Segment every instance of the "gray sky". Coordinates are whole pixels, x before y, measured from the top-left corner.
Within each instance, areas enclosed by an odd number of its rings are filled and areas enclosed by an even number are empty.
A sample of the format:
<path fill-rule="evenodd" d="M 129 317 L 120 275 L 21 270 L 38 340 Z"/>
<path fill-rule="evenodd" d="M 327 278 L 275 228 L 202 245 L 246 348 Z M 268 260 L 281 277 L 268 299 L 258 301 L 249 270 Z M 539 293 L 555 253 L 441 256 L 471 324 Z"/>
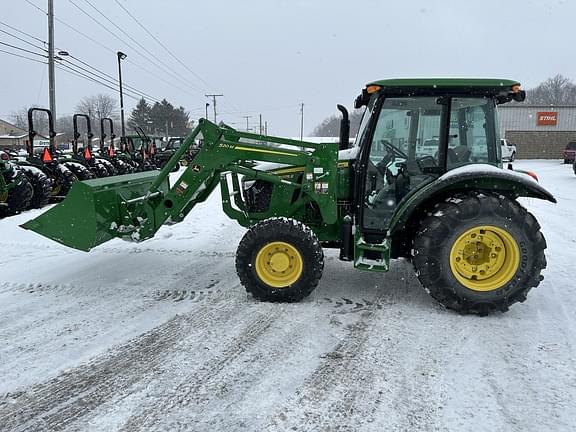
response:
<path fill-rule="evenodd" d="M 250 126 L 256 126 L 259 113 L 268 121 L 270 135 L 298 136 L 300 132 L 300 103 L 304 103 L 305 135 L 325 118 L 337 113 L 335 105 L 340 102 L 351 109 L 354 98 L 367 82 L 388 77 L 415 76 L 490 76 L 517 79 L 528 89 L 558 72 L 576 81 L 576 58 L 572 47 L 576 2 L 557 0 L 487 0 L 471 2 L 460 0 L 406 0 L 402 2 L 367 0 L 303 0 L 185 1 L 117 0 L 131 13 L 187 67 L 175 60 L 122 10 L 115 0 L 54 0 L 57 20 L 55 34 L 56 46 L 108 74 L 117 77 L 116 51 L 120 50 L 129 55 L 122 69 L 124 82 L 158 99 L 166 98 L 176 106 L 183 105 L 195 119 L 205 114 L 206 93 L 223 93 L 224 97 L 218 99 L 219 118 L 236 127 L 246 129 L 246 115 L 252 115 Z M 32 104 L 48 106 L 47 66 L 0 53 L 2 83 L 0 87 L 0 118 L 8 118 L 12 112 Z M 47 41 L 47 17 L 29 3 L 46 10 L 47 0 L 2 0 L 0 21 Z M 117 96 L 117 92 L 57 69 L 56 82 L 58 115 L 71 114 L 81 97 L 101 93 Z M 0 32 L 0 41 L 35 51 L 40 50 Z M 119 26 L 156 58 L 151 56 L 92 8 L 89 1 L 111 21 Z M 75 3 L 120 37 L 113 36 L 81 12 Z M 100 42 L 100 46 L 65 26 L 62 21 Z M 125 110 L 127 116 L 137 101 L 125 97 Z M 0 45 L 1 49 L 40 59 L 36 56 Z M 0 24 L 0 29 L 28 38 Z"/>

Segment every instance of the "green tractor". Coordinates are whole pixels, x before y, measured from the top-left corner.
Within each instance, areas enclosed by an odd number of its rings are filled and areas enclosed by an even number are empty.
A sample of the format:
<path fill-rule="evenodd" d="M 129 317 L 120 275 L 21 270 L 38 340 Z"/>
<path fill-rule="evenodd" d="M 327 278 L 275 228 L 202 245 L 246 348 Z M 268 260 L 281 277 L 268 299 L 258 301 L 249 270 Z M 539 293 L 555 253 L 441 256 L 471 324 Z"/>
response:
<path fill-rule="evenodd" d="M 34 190 L 26 175 L 21 171 L 17 165 L 10 161 L 10 157 L 8 153 L 0 150 L 0 218 L 16 214 L 30 207 L 34 194 Z"/>
<path fill-rule="evenodd" d="M 39 154 L 35 151 L 34 140 L 37 134 L 34 125 L 34 111 L 42 112 L 46 114 L 48 119 L 49 133 L 51 139 L 57 136 L 54 127 L 53 117 L 50 110 L 41 108 L 30 108 L 28 111 L 28 128 L 29 126 L 27 148 L 28 156 L 23 160 L 18 159 L 18 165 L 28 174 L 34 188 L 33 208 L 40 208 L 49 201 L 60 201 L 68 194 L 73 182 L 78 179 L 67 167 L 58 160 L 55 146 L 52 144 L 48 147 L 44 147 Z M 47 189 L 50 184 L 50 190 Z"/>
<path fill-rule="evenodd" d="M 163 168 L 173 155 L 185 141 L 186 137 L 170 137 L 164 146 L 155 153 L 154 159 L 155 163 L 159 168 Z M 188 166 L 191 161 L 194 157 L 199 148 L 197 144 L 191 146 L 186 153 L 182 155 L 182 158 L 173 170 L 177 172 L 179 168 Z"/>
<path fill-rule="evenodd" d="M 524 101 L 525 95 L 517 81 L 502 79 L 390 79 L 369 83 L 355 101 L 355 108 L 366 107 L 354 145 L 349 149 L 349 123 L 346 108 L 338 106 L 343 115 L 339 144 L 318 144 L 243 132 L 202 119 L 160 172 L 147 172 L 77 183 L 64 202 L 23 226 L 63 244 L 86 251 L 115 237 L 138 242 L 151 238 L 163 224 L 181 222 L 197 203 L 204 201 L 220 185 L 224 212 L 248 229 L 237 250 L 236 271 L 246 290 L 259 300 L 296 302 L 308 296 L 318 284 L 324 267 L 323 248 L 339 248 L 340 260 L 351 261 L 356 269 L 378 272 L 388 272 L 390 258 L 409 258 L 423 287 L 444 306 L 462 313 L 486 314 L 496 311 L 506 311 L 510 305 L 525 300 L 528 292 L 542 281 L 541 271 L 547 266 L 544 254 L 546 243 L 535 218 L 517 201 L 518 197 L 532 197 L 555 202 L 555 198 L 528 174 L 502 169 L 497 119 L 497 105 L 513 101 Z M 169 185 L 168 175 L 201 135 L 202 146 L 174 184 Z"/>

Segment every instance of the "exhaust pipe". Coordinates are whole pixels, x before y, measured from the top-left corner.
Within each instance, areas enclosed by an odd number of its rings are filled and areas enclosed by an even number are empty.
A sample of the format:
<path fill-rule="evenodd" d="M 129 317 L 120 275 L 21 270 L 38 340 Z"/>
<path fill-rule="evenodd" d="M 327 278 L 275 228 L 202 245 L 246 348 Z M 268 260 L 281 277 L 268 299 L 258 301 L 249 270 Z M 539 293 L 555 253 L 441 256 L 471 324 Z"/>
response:
<path fill-rule="evenodd" d="M 344 150 L 349 148 L 350 127 L 350 123 L 349 116 L 347 109 L 342 105 L 338 104 L 337 106 L 338 110 L 342 113 L 342 118 L 340 124 L 339 146 L 339 150 Z"/>

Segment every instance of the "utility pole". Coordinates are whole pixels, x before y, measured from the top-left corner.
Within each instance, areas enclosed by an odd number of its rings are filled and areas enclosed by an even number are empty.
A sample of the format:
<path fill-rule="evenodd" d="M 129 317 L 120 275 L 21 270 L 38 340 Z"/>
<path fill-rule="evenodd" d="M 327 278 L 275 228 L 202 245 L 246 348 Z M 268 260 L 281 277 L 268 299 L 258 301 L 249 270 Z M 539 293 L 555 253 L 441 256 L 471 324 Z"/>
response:
<path fill-rule="evenodd" d="M 54 50 L 54 15 L 53 0 L 48 0 L 48 66 L 49 88 L 49 102 L 50 108 L 54 121 L 56 121 L 56 109 L 55 86 Z M 52 151 L 55 150 L 55 137 L 50 137 L 50 147 Z"/>
<path fill-rule="evenodd" d="M 217 118 L 216 101 L 216 97 L 221 97 L 224 95 L 222 94 L 205 94 L 206 97 L 211 97 L 213 100 L 214 121 L 214 123 L 217 123 Z"/>
<path fill-rule="evenodd" d="M 264 135 L 268 135 L 268 123 L 269 122 L 265 121 L 264 128 Z"/>
<path fill-rule="evenodd" d="M 300 136 L 300 140 L 303 141 L 303 136 L 304 118 L 304 103 L 301 103 L 301 125 Z"/>
<path fill-rule="evenodd" d="M 241 116 L 246 119 L 246 131 L 248 132 L 250 130 L 249 125 L 249 119 L 253 117 L 254 116 Z"/>
<path fill-rule="evenodd" d="M 262 123 L 262 116 L 263 115 L 259 114 L 259 134 L 261 135 L 263 134 Z"/>

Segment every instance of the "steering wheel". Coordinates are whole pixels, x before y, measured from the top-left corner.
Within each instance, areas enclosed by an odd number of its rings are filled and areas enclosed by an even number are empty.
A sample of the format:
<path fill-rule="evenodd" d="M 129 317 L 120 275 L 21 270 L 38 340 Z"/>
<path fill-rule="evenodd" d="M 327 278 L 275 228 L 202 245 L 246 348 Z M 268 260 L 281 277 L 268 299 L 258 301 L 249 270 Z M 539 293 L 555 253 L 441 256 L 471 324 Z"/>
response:
<path fill-rule="evenodd" d="M 400 149 L 386 140 L 380 140 L 380 143 L 385 147 L 405 159 L 408 159 L 408 155 L 405 153 Z"/>

